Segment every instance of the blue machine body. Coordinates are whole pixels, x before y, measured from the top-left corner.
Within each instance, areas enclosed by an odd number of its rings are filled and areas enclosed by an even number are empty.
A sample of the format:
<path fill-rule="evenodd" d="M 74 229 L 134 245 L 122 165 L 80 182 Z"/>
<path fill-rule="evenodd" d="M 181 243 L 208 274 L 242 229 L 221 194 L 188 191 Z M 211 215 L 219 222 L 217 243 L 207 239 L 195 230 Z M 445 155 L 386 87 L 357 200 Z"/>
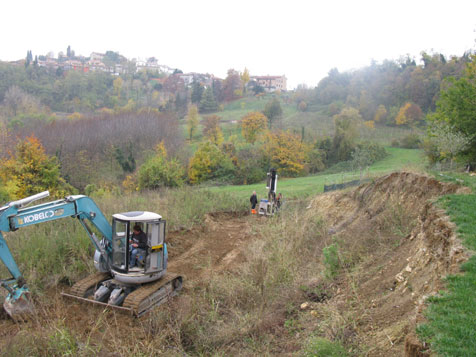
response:
<path fill-rule="evenodd" d="M 5 301 L 14 302 L 29 292 L 25 281 L 1 232 L 11 232 L 23 227 L 56 220 L 68 217 L 78 219 L 86 231 L 101 258 L 101 267 L 95 266 L 99 271 L 106 272 L 111 271 L 112 253 L 112 227 L 102 212 L 92 199 L 86 196 L 80 195 L 71 196 L 58 200 L 29 207 L 25 206 L 36 200 L 49 196 L 49 192 L 45 192 L 20 200 L 11 202 L 0 208 L 0 259 L 11 274 L 10 278 L 0 280 L 1 286 L 7 289 L 9 293 Z M 101 240 L 90 230 L 91 224 L 102 234 Z M 164 258 L 167 262 L 167 250 L 164 242 Z M 164 271 L 166 266 L 165 262 Z"/>

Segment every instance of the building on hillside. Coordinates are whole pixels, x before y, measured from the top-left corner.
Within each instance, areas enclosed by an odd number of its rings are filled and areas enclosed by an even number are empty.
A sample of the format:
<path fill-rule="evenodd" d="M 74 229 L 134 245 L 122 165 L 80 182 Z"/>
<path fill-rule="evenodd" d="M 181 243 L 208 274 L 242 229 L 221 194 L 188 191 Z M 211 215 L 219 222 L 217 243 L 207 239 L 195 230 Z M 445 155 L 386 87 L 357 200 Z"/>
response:
<path fill-rule="evenodd" d="M 90 56 L 90 60 L 93 61 L 102 61 L 104 58 L 105 54 L 98 53 L 96 52 L 92 52 Z"/>
<path fill-rule="evenodd" d="M 193 82 L 197 82 L 200 83 L 206 87 L 211 86 L 213 82 L 214 76 L 210 74 L 207 73 L 207 74 L 191 72 L 192 73 L 179 74 L 180 78 L 183 80 L 185 85 L 187 86 L 191 86 Z"/>
<path fill-rule="evenodd" d="M 161 65 L 160 65 L 155 57 L 151 57 L 147 59 L 143 59 L 139 58 L 134 60 L 135 61 L 136 71 L 138 71 L 136 72 L 149 70 L 154 71 L 162 71 Z"/>
<path fill-rule="evenodd" d="M 166 65 L 160 65 L 159 63 L 158 67 L 160 71 L 166 74 L 171 74 L 173 73 L 175 69 L 170 67 Z"/>
<path fill-rule="evenodd" d="M 90 59 L 87 63 L 91 71 L 102 71 L 106 72 L 106 67 L 102 61 L 95 59 Z"/>
<path fill-rule="evenodd" d="M 194 78 L 194 74 L 192 73 L 186 73 L 184 74 L 179 74 L 179 76 L 183 81 L 185 85 L 186 86 L 190 86 L 193 82 Z"/>
<path fill-rule="evenodd" d="M 278 76 L 272 76 L 266 75 L 268 76 L 252 76 L 251 75 L 250 80 L 255 81 L 259 86 L 263 87 L 266 92 L 285 91 L 287 90 L 287 80 L 285 76 L 286 75 Z"/>
<path fill-rule="evenodd" d="M 67 60 L 62 63 L 62 67 L 65 71 L 70 70 L 78 71 L 83 72 L 89 72 L 91 68 L 90 67 L 88 63 L 84 63 L 80 61 L 76 60 Z"/>
<path fill-rule="evenodd" d="M 44 67 L 52 69 L 57 69 L 59 66 L 59 64 L 57 60 L 53 58 L 47 56 L 45 60 L 38 60 L 38 63 L 39 67 Z"/>

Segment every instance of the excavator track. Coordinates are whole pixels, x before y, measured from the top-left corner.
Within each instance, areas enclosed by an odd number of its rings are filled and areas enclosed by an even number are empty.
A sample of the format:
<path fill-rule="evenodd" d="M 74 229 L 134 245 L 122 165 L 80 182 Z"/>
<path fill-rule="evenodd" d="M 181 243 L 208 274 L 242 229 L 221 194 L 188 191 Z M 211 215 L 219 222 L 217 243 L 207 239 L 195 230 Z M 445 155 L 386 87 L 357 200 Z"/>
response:
<path fill-rule="evenodd" d="M 101 306 L 110 308 L 131 314 L 138 317 L 142 315 L 151 309 L 163 303 L 172 297 L 176 295 L 178 291 L 182 288 L 182 277 L 176 274 L 171 273 L 167 273 L 159 280 L 155 282 L 142 285 L 128 295 L 121 306 L 113 305 L 93 300 L 92 295 L 98 284 L 113 277 L 108 273 L 96 273 L 81 280 L 74 284 L 69 293 L 62 292 L 62 296 Z"/>
<path fill-rule="evenodd" d="M 104 281 L 112 278 L 111 273 L 96 273 L 89 276 L 79 281 L 73 285 L 70 291 L 70 295 L 80 298 L 86 298 L 93 293 L 97 285 Z"/>
<path fill-rule="evenodd" d="M 173 273 L 166 273 L 161 279 L 155 282 L 143 285 L 128 295 L 124 301 L 123 307 L 130 309 L 135 316 L 139 317 L 154 307 L 158 306 L 177 294 L 177 293 L 182 287 L 182 277 Z"/>

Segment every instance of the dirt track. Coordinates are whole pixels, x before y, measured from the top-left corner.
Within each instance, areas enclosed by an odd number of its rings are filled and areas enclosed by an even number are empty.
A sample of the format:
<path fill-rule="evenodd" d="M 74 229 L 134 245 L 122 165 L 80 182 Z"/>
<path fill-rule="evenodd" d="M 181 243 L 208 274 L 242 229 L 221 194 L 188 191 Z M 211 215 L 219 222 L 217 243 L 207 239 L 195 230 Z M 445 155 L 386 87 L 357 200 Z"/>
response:
<path fill-rule="evenodd" d="M 169 247 L 169 270 L 180 274 L 184 276 L 185 281 L 192 282 L 204 277 L 212 271 L 234 270 L 244 258 L 242 250 L 246 245 L 246 242 L 252 239 L 251 229 L 251 224 L 259 222 L 260 218 L 240 215 L 224 214 L 216 214 L 206 216 L 204 227 L 190 231 L 178 232 L 170 233 L 168 237 Z"/>

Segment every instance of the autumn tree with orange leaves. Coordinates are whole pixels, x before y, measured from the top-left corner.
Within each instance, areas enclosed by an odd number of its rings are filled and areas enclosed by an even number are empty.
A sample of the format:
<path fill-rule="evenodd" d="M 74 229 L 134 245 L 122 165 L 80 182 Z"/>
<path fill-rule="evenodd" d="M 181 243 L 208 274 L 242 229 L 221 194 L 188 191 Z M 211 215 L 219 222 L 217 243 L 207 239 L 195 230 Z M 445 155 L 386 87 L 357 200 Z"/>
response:
<path fill-rule="evenodd" d="M 267 129 L 268 121 L 267 117 L 263 114 L 259 112 L 250 112 L 242 118 L 241 125 L 242 130 L 242 134 L 246 141 L 252 144 L 256 141 L 260 134 L 264 133 Z"/>
<path fill-rule="evenodd" d="M 399 125 L 410 125 L 418 121 L 422 118 L 423 114 L 423 113 L 420 107 L 416 104 L 410 102 L 406 102 L 404 106 L 401 107 L 395 119 L 396 124 Z"/>
<path fill-rule="evenodd" d="M 0 180 L 10 199 L 20 199 L 43 191 L 48 190 L 52 196 L 59 198 L 63 197 L 73 190 L 60 175 L 60 169 L 56 157 L 52 157 L 48 156 L 39 140 L 35 137 L 31 136 L 19 142 L 14 153 L 10 154 L 10 158 L 0 164 Z"/>
<path fill-rule="evenodd" d="M 204 118 L 203 124 L 204 128 L 203 129 L 203 134 L 213 143 L 220 146 L 224 139 L 222 130 L 221 129 L 219 124 L 220 118 L 219 116 L 215 115 L 211 115 Z"/>
<path fill-rule="evenodd" d="M 305 173 L 305 162 L 309 148 L 306 144 L 301 142 L 301 137 L 286 131 L 278 131 L 280 132 L 266 134 L 265 141 L 263 147 L 263 153 L 269 160 L 271 166 L 277 169 L 279 174 L 283 176 L 290 176 L 292 177 L 299 176 Z"/>

